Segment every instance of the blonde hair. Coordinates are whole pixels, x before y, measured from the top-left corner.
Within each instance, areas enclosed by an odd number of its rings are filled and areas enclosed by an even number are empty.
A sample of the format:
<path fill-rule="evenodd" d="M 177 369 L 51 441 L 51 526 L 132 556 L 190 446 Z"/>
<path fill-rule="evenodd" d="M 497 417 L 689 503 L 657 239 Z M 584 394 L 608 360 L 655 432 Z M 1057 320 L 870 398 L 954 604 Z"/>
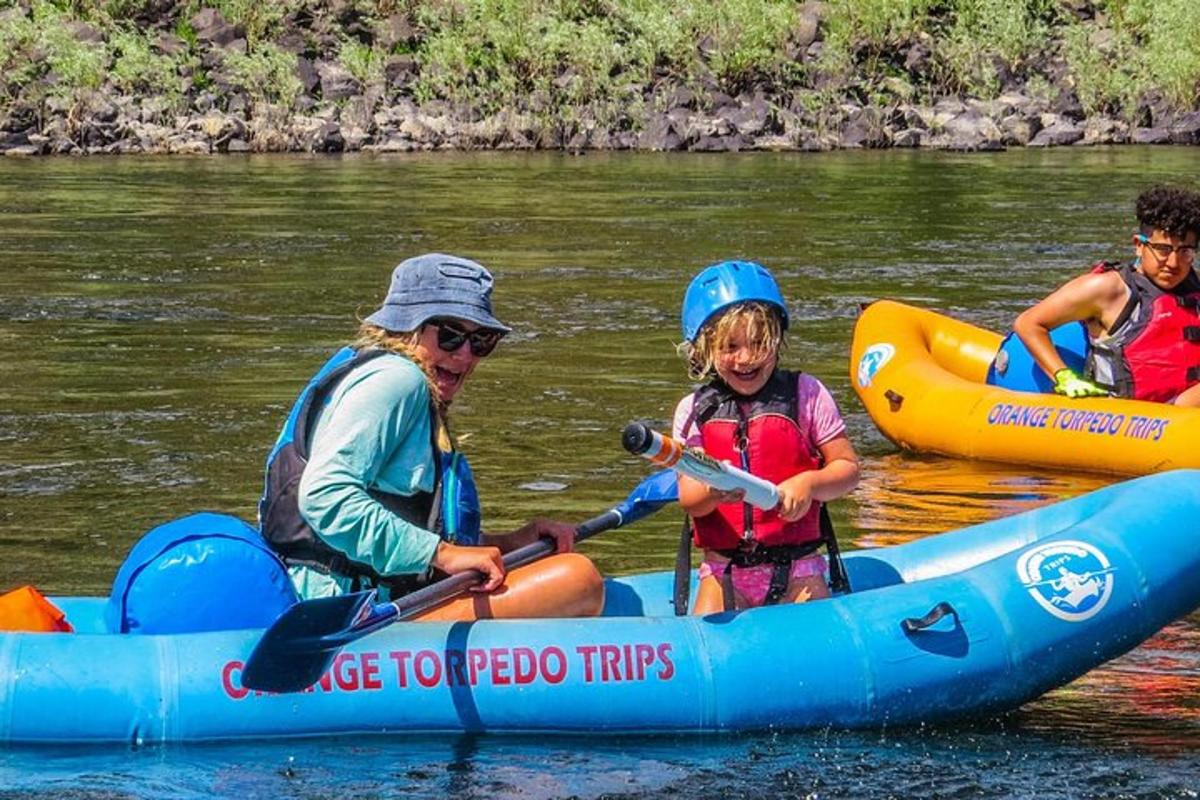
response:
<path fill-rule="evenodd" d="M 437 429 L 435 435 L 438 447 L 445 453 L 454 450 L 454 439 L 449 429 L 448 420 L 448 410 L 450 403 L 443 398 L 432 375 L 431 369 L 418 355 L 416 347 L 421 331 L 394 332 L 370 323 L 362 322 L 355 338 L 350 347 L 357 351 L 375 348 L 399 354 L 411 360 L 422 370 L 434 402 Z"/>
<path fill-rule="evenodd" d="M 676 348 L 679 355 L 687 361 L 689 379 L 702 381 L 713 373 L 716 356 L 728 342 L 734 331 L 740 329 L 749 345 L 758 355 L 765 356 L 786 346 L 782 321 L 778 310 L 766 303 L 753 301 L 735 304 L 704 323 L 694 341 L 681 343 Z"/>

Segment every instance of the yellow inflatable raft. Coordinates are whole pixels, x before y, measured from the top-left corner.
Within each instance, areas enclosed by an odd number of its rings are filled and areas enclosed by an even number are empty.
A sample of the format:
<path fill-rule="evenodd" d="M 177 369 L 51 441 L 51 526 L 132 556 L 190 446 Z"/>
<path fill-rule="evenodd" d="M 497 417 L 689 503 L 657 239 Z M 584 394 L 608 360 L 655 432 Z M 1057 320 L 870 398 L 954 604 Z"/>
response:
<path fill-rule="evenodd" d="M 1003 339 L 997 334 L 939 314 L 892 301 L 878 301 L 865 309 L 856 324 L 851 348 L 850 377 L 855 390 L 880 431 L 902 449 L 984 460 L 1131 475 L 1200 466 L 1200 409 L 1113 398 L 1068 399 L 1054 394 L 1015 391 L 987 384 L 988 375 Z"/>

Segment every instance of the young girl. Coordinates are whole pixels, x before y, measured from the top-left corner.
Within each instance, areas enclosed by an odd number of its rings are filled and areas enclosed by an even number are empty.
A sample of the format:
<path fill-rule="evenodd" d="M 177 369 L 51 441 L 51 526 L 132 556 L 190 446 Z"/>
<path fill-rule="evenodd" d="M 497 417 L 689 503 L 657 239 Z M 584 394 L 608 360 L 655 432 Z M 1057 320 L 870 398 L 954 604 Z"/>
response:
<path fill-rule="evenodd" d="M 788 322 L 787 306 L 770 271 L 754 262 L 727 261 L 704 268 L 689 285 L 683 301 L 681 354 L 687 359 L 690 378 L 709 381 L 681 400 L 674 413 L 674 437 L 777 484 L 781 502 L 767 512 L 744 503 L 740 492 L 724 492 L 682 475 L 679 479 L 680 504 L 693 520 L 693 542 L 704 551 L 694 614 L 783 602 L 800 602 L 829 596 L 825 559 L 816 549 L 823 543 L 820 504 L 844 495 L 856 486 L 859 476 L 858 460 L 832 396 L 815 377 L 778 368 L 778 360 Z"/>

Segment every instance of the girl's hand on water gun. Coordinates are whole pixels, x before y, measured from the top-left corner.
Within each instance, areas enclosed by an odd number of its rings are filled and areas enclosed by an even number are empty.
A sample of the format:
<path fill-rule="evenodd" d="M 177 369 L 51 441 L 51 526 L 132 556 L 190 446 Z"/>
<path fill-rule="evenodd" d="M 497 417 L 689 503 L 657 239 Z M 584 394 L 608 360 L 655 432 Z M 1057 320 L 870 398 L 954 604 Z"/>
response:
<path fill-rule="evenodd" d="M 805 473 L 801 473 L 779 484 L 778 489 L 780 499 L 778 508 L 780 517 L 785 521 L 791 522 L 799 519 L 807 513 L 813 502 L 811 483 Z"/>
<path fill-rule="evenodd" d="M 1109 392 L 1091 381 L 1081 377 L 1070 368 L 1063 368 L 1054 373 L 1054 392 L 1072 398 L 1109 396 Z"/>

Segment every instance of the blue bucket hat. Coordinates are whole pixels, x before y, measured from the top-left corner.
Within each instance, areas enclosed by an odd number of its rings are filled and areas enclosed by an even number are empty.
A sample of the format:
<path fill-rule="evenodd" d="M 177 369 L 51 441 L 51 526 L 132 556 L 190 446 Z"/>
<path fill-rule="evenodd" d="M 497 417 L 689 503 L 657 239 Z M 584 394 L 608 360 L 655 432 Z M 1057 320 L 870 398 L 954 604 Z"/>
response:
<path fill-rule="evenodd" d="M 493 277 L 486 268 L 472 260 L 440 253 L 431 253 L 403 260 L 393 271 L 390 287 L 382 306 L 364 321 L 394 332 L 414 331 L 430 319 L 444 317 L 463 319 L 485 328 L 508 332 L 512 330 L 493 315 L 491 300 Z"/>

